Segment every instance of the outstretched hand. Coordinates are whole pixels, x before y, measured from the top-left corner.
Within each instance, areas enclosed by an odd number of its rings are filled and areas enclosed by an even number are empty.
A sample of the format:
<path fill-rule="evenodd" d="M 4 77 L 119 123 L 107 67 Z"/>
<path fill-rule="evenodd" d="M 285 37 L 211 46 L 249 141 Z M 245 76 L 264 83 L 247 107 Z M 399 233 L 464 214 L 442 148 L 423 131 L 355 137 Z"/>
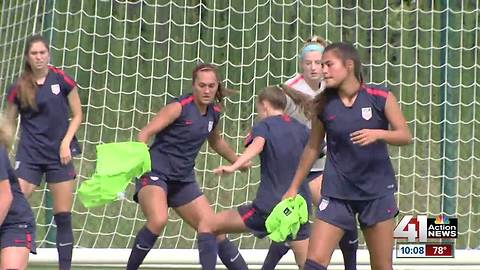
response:
<path fill-rule="evenodd" d="M 247 170 L 253 165 L 251 161 L 249 161 L 245 163 L 238 168 L 239 170 L 243 172 Z"/>
<path fill-rule="evenodd" d="M 235 170 L 231 167 L 233 166 L 219 166 L 213 170 L 213 173 L 217 175 L 222 175 L 226 174 L 227 175 L 233 173 Z"/>

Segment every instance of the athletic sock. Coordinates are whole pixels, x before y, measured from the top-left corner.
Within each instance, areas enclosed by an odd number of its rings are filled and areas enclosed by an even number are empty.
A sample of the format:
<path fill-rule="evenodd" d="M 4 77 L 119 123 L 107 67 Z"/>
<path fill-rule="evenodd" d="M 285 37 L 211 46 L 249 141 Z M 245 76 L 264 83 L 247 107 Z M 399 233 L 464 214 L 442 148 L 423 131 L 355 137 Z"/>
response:
<path fill-rule="evenodd" d="M 287 244 L 283 242 L 281 243 L 272 242 L 269 248 L 268 252 L 261 269 L 264 270 L 274 270 L 278 263 L 285 254 L 289 251 L 290 247 L 286 245 Z"/>
<path fill-rule="evenodd" d="M 73 247 L 73 235 L 71 219 L 71 212 L 62 212 L 54 215 L 54 219 L 57 226 L 56 241 L 56 245 L 58 253 L 59 263 L 59 270 L 70 270 L 71 268 L 72 253 Z"/>
<path fill-rule="evenodd" d="M 137 270 L 141 264 L 148 253 L 154 245 L 158 235 L 153 234 L 145 225 L 138 233 L 137 235 L 128 261 L 126 270 Z"/>

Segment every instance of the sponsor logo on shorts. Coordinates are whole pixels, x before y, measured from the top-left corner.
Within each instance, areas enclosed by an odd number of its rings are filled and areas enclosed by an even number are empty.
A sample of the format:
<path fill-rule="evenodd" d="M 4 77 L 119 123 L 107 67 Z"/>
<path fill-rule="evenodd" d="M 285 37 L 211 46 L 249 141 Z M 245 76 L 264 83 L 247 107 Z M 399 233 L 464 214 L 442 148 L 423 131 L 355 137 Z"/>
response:
<path fill-rule="evenodd" d="M 140 182 L 142 186 L 144 186 L 148 185 L 148 177 L 144 176 L 143 176 L 140 178 Z"/>
<path fill-rule="evenodd" d="M 329 203 L 329 200 L 327 199 L 322 199 L 322 200 L 318 207 L 320 211 L 322 211 L 326 209 Z"/>
<path fill-rule="evenodd" d="M 328 115 L 327 117 L 327 121 L 332 121 L 337 117 L 334 115 Z"/>

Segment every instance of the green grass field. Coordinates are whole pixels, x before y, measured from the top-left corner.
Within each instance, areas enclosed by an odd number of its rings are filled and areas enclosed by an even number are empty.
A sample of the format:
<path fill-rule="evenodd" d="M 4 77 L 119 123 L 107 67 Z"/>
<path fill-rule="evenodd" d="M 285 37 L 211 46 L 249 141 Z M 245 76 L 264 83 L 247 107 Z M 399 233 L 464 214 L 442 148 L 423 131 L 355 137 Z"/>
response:
<path fill-rule="evenodd" d="M 73 266 L 71 270 L 94 270 L 92 269 L 99 270 L 110 270 L 123 269 L 120 267 L 102 267 L 100 268 L 99 266 L 81 267 L 77 267 Z M 31 270 L 55 270 L 59 269 L 57 267 L 41 266 L 29 266 L 28 269 Z M 143 270 L 158 270 L 163 268 L 140 268 Z M 191 270 L 189 269 L 183 269 L 186 270 Z M 168 268 L 166 269 L 170 269 L 172 268 Z M 194 268 L 197 269 L 199 268 Z M 451 269 L 454 270 L 456 269 Z"/>
<path fill-rule="evenodd" d="M 478 88 L 479 52 L 476 48 L 479 28 L 475 0 L 451 2 L 449 13 L 441 13 L 442 6 L 425 1 L 287 0 L 281 2 L 268 0 L 250 1 L 146 0 L 140 3 L 93 1 L 37 1 L 16 0 L 3 4 L 0 16 L 0 89 L 5 89 L 21 71 L 24 40 L 32 32 L 41 32 L 51 39 L 51 64 L 62 67 L 78 81 L 85 120 L 77 134 L 83 146 L 83 155 L 75 161 L 81 181 L 92 175 L 95 165 L 95 147 L 98 143 L 133 140 L 138 132 L 168 99 L 190 89 L 190 70 L 199 60 L 219 64 L 227 86 L 240 91 L 226 100 L 221 130 L 226 139 L 237 152 L 242 152 L 242 142 L 254 120 L 254 96 L 264 86 L 283 82 L 297 71 L 297 55 L 303 39 L 314 33 L 325 37 L 330 41 L 347 41 L 356 43 L 363 60 L 365 81 L 387 85 L 396 94 L 415 139 L 414 144 L 404 147 L 391 147 L 390 152 L 398 177 L 398 202 L 402 214 L 426 214 L 433 216 L 452 211 L 459 219 L 459 235 L 456 248 L 478 248 L 480 244 L 480 94 Z M 136 233 L 143 224 L 143 216 L 137 204 L 132 202 L 133 186 L 127 189 L 128 199 L 95 209 L 86 209 L 76 200 L 73 207 L 74 234 L 77 246 L 101 248 L 125 248 L 131 245 Z M 221 179 L 212 175 L 210 171 L 223 161 L 205 146 L 198 157 L 196 169 L 199 182 L 216 211 L 233 207 L 253 198 L 259 179 L 259 169 L 256 165 L 250 172 Z M 195 233 L 172 212 L 168 223 L 156 246 L 162 248 L 195 248 Z M 43 190 L 34 194 L 31 201 L 38 221 L 37 241 L 42 245 L 52 243 L 50 221 L 45 218 L 45 194 Z M 268 242 L 245 235 L 232 237 L 241 248 L 266 248 Z"/>
<path fill-rule="evenodd" d="M 123 269 L 119 267 L 103 267 L 99 268 L 99 266 L 92 266 L 90 267 L 72 267 L 72 269 L 70 270 L 94 270 L 92 269 L 99 270 L 108 270 Z M 29 266 L 28 269 L 35 270 L 55 270 L 59 269 L 57 267 L 39 266 Z M 156 269 L 157 270 L 162 268 L 140 268 L 143 270 L 152 270 Z M 187 269 L 186 269 L 184 270 L 189 270 Z"/>

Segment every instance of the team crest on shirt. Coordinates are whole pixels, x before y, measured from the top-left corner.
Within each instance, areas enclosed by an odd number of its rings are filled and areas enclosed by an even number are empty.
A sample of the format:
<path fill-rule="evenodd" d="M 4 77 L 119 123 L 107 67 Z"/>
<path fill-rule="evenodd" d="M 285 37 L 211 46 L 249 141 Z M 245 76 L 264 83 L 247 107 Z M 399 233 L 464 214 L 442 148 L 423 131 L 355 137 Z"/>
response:
<path fill-rule="evenodd" d="M 366 108 L 362 108 L 362 118 L 366 120 L 370 120 L 372 117 L 372 111 L 371 107 L 364 107 Z"/>
<path fill-rule="evenodd" d="M 208 126 L 208 132 L 212 132 L 210 131 L 214 128 L 213 127 L 214 122 L 213 121 L 209 121 Z"/>
<path fill-rule="evenodd" d="M 329 203 L 329 200 L 327 199 L 322 199 L 322 200 L 318 207 L 320 211 L 322 211 L 326 209 Z"/>
<path fill-rule="evenodd" d="M 60 88 L 59 84 L 55 84 L 51 85 L 51 90 L 53 94 L 58 95 L 60 92 Z"/>

